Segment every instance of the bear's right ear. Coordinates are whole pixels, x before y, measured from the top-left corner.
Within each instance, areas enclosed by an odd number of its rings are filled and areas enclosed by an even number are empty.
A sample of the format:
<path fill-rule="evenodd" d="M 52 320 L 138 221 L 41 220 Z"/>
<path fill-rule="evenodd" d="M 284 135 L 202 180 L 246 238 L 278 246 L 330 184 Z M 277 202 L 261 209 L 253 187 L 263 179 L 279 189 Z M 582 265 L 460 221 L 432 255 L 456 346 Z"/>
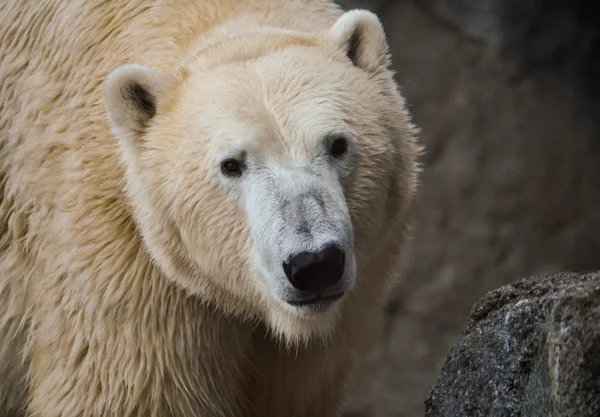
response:
<path fill-rule="evenodd" d="M 168 89 L 174 81 L 175 77 L 166 75 L 152 69 L 137 64 L 126 64 L 118 67 L 110 72 L 104 84 L 104 100 L 112 130 L 126 148 L 133 152 L 139 144 L 140 136 L 145 132 L 148 125 L 157 112 L 157 101 Z"/>

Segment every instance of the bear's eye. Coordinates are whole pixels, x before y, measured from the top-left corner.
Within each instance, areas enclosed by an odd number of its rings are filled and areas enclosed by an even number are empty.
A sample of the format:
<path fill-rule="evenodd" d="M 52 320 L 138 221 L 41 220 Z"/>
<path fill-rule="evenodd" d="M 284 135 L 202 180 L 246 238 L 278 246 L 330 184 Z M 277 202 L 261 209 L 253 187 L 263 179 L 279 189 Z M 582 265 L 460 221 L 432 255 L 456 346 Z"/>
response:
<path fill-rule="evenodd" d="M 242 166 L 241 162 L 235 159 L 227 159 L 221 163 L 221 170 L 224 175 L 232 177 L 237 177 L 241 176 L 242 172 Z"/>
<path fill-rule="evenodd" d="M 345 154 L 347 152 L 348 148 L 348 142 L 346 138 L 342 136 L 340 136 L 335 139 L 331 145 L 330 154 L 334 157 L 338 158 Z"/>

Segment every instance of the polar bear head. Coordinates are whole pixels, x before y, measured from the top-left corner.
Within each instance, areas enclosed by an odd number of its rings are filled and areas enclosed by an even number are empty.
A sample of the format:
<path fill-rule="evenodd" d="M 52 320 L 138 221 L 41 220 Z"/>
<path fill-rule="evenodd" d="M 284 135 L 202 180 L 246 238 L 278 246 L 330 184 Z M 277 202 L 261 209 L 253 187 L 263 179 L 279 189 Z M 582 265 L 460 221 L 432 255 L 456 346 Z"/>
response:
<path fill-rule="evenodd" d="M 272 330 L 291 341 L 325 334 L 335 326 L 340 307 L 359 279 L 368 280 L 369 259 L 382 248 L 389 231 L 396 231 L 415 186 L 415 144 L 407 114 L 391 74 L 384 31 L 375 14 L 358 10 L 343 13 L 327 32 L 312 35 L 276 28 L 261 28 L 245 34 L 231 36 L 201 50 L 172 75 L 134 64 L 121 65 L 110 73 L 105 84 L 105 100 L 111 128 L 117 138 L 126 169 L 127 190 L 134 217 L 147 250 L 166 276 L 224 311 L 266 322 Z"/>

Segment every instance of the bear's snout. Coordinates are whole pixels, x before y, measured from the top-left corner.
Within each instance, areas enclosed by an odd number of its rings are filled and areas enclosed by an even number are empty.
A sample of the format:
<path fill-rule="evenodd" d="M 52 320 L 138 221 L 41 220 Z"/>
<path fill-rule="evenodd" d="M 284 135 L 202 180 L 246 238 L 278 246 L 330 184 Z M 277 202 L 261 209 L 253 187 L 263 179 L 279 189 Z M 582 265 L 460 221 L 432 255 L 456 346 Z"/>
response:
<path fill-rule="evenodd" d="M 302 252 L 290 258 L 289 262 L 283 262 L 283 268 L 288 279 L 293 286 L 300 291 L 321 292 L 334 286 L 340 282 L 344 274 L 345 262 L 345 253 L 338 245 L 330 245 L 320 251 L 316 252 Z"/>
<path fill-rule="evenodd" d="M 331 243 L 321 250 L 314 252 L 302 252 L 291 257 L 288 261 L 283 263 L 283 269 L 288 280 L 296 290 L 293 297 L 286 299 L 287 303 L 296 307 L 325 308 L 344 295 L 343 280 L 345 273 L 345 251 L 337 245 Z"/>

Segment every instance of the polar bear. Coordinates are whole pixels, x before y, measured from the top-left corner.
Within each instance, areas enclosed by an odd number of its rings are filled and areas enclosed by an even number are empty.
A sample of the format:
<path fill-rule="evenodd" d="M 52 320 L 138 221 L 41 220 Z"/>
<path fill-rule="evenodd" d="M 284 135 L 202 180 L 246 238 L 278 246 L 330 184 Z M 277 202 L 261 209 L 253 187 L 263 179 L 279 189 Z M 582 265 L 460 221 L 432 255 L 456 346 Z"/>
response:
<path fill-rule="evenodd" d="M 385 296 L 405 239 L 410 210 L 418 185 L 418 136 L 391 73 L 386 38 L 378 17 L 362 9 L 344 12 L 329 0 L 47 0 L 43 2 L 0 2 L 0 414 L 37 416 L 312 416 L 339 416 L 353 370 L 380 330 Z"/>

